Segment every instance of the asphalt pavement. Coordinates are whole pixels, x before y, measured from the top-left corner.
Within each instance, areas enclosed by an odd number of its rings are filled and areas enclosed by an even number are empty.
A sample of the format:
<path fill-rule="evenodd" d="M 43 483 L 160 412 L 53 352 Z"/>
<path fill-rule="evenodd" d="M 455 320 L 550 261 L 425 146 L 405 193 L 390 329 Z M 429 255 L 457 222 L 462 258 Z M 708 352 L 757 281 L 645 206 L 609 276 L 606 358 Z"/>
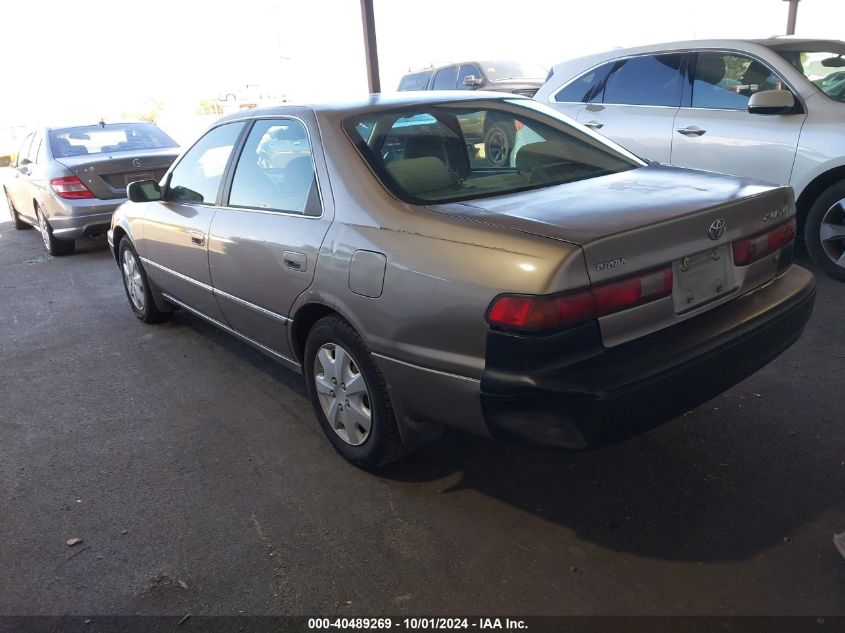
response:
<path fill-rule="evenodd" d="M 834 533 L 845 531 L 845 433 L 843 375 L 845 364 L 845 285 L 820 276 L 817 309 L 802 339 L 773 363 L 718 398 L 656 430 L 620 444 L 581 454 L 546 453 L 453 432 L 376 476 L 358 470 L 338 458 L 316 424 L 299 377 L 185 312 L 160 327 L 142 324 L 131 314 L 116 267 L 102 239 L 82 243 L 76 256 L 48 257 L 36 230 L 14 231 L 3 209 L 0 216 L 0 615 L 21 614 L 684 614 L 845 614 L 845 561 L 831 543 Z"/>

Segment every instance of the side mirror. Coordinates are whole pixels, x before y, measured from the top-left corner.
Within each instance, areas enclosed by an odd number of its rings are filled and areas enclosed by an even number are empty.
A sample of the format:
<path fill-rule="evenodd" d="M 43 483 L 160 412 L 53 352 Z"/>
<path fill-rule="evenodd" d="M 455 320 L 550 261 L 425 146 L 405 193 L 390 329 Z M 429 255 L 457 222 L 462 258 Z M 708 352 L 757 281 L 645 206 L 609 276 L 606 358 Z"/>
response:
<path fill-rule="evenodd" d="M 27 158 L 20 159 L 19 166 L 25 166 L 33 163 L 32 162 L 31 160 Z"/>
<path fill-rule="evenodd" d="M 476 87 L 480 86 L 483 82 L 481 78 L 474 75 L 466 75 L 463 80 L 463 85 L 469 87 Z"/>
<path fill-rule="evenodd" d="M 12 163 L 12 159 L 11 155 L 0 155 L 0 167 L 9 167 Z"/>
<path fill-rule="evenodd" d="M 135 202 L 148 202 L 161 200 L 162 197 L 160 185 L 154 180 L 143 180 L 129 183 L 127 186 L 127 196 L 130 201 Z"/>
<path fill-rule="evenodd" d="M 795 106 L 795 98 L 791 91 L 787 90 L 766 90 L 752 94 L 748 103 L 748 112 L 754 114 L 772 115 L 785 114 L 792 112 Z"/>

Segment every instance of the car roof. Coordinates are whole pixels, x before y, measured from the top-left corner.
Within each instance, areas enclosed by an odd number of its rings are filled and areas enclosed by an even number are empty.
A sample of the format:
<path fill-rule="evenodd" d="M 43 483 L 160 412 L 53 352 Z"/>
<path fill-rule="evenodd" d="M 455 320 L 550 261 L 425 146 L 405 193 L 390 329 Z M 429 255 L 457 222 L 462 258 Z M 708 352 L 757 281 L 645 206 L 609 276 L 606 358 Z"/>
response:
<path fill-rule="evenodd" d="M 305 110 L 317 112 L 335 112 L 362 113 L 417 105 L 459 103 L 475 101 L 501 101 L 515 99 L 530 99 L 521 95 L 487 91 L 453 91 L 407 91 L 391 93 L 372 94 L 344 100 L 315 103 L 284 104 L 279 106 L 238 111 L 222 117 L 218 122 L 291 114 Z"/>
<path fill-rule="evenodd" d="M 844 41 L 807 38 L 798 38 L 791 36 L 777 36 L 769 38 L 753 39 L 707 39 L 675 41 L 651 44 L 627 48 L 618 48 L 565 61 L 555 65 L 555 70 L 571 65 L 582 66 L 616 58 L 646 53 L 680 51 L 694 49 L 706 49 L 710 48 L 735 50 L 745 50 L 751 52 L 764 52 L 762 48 L 789 48 L 805 46 L 818 46 L 826 44 L 845 45 Z"/>
<path fill-rule="evenodd" d="M 100 125 L 100 121 L 82 122 L 78 122 L 69 123 L 65 125 L 57 125 L 53 124 L 49 125 L 35 126 L 35 128 L 47 131 L 62 129 L 70 129 L 84 127 L 94 127 Z M 105 121 L 106 126 L 107 125 L 147 124 L 156 125 L 148 121 L 140 120 L 116 120 L 114 121 Z"/>

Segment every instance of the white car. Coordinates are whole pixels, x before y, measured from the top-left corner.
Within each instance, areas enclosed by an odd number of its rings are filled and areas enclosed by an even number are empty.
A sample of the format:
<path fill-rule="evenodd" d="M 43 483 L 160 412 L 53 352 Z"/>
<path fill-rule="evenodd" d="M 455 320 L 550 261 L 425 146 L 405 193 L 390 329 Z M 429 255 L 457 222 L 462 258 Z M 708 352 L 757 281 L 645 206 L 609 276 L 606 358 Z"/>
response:
<path fill-rule="evenodd" d="M 651 161 L 750 177 L 793 186 L 797 202 L 799 230 L 814 261 L 831 276 L 845 282 L 845 79 L 845 42 L 788 38 L 757 40 L 699 40 L 615 50 L 555 65 L 536 98 Z"/>

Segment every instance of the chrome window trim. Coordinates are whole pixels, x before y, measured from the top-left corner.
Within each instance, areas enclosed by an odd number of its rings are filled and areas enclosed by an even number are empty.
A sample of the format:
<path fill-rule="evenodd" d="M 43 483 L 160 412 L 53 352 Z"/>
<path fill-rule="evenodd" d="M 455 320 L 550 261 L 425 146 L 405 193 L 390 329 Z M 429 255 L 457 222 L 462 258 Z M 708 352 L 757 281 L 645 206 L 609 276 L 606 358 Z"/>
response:
<path fill-rule="evenodd" d="M 167 300 L 216 326 L 230 334 L 253 346 L 284 363 L 293 370 L 301 373 L 301 364 L 246 336 L 230 327 L 194 308 L 166 293 L 161 294 Z"/>
<path fill-rule="evenodd" d="M 230 300 L 267 317 L 285 324 L 292 321 L 290 318 L 266 309 L 262 307 L 220 290 L 216 289 L 211 286 L 141 256 L 140 258 L 142 262 L 169 274 L 170 274 L 181 280 L 191 284 L 216 296 L 220 296 Z"/>
<path fill-rule="evenodd" d="M 801 104 L 805 114 L 807 113 L 806 105 L 800 94 L 788 80 L 783 77 L 781 72 L 771 66 L 772 64 L 758 55 L 744 50 L 725 48 L 688 48 L 682 49 L 668 50 L 640 53 L 605 59 L 582 71 L 549 95 L 548 102 L 552 104 L 557 103 L 591 105 L 590 102 L 556 101 L 555 97 L 568 86 L 585 75 L 605 64 L 638 57 L 671 54 L 709 53 L 711 52 L 729 54 L 743 55 L 761 63 L 777 76 L 786 85 Z M 608 106 L 617 106 L 663 108 L 676 109 L 681 108 L 699 110 L 718 110 L 732 112 L 742 112 L 742 109 L 727 109 L 705 108 L 682 105 L 678 106 L 657 106 L 636 104 L 600 103 L 597 105 Z"/>

